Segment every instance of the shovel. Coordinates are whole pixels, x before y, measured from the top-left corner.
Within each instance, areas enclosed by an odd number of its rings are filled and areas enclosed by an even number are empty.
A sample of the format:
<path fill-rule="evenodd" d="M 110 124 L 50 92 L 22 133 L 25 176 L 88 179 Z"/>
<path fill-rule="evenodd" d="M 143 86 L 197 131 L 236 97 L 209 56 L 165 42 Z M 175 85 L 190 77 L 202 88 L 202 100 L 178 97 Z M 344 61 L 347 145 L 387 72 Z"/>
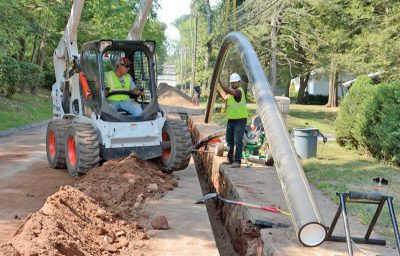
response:
<path fill-rule="evenodd" d="M 290 216 L 292 215 L 288 213 L 277 208 L 261 206 L 253 204 L 251 204 L 229 200 L 225 199 L 221 197 L 216 193 L 211 193 L 201 198 L 195 202 L 195 204 L 204 203 L 205 200 L 208 199 L 216 197 L 220 200 L 224 202 L 241 206 L 245 206 L 247 207 L 259 209 L 272 212 L 278 213 L 282 213 L 288 216 Z"/>

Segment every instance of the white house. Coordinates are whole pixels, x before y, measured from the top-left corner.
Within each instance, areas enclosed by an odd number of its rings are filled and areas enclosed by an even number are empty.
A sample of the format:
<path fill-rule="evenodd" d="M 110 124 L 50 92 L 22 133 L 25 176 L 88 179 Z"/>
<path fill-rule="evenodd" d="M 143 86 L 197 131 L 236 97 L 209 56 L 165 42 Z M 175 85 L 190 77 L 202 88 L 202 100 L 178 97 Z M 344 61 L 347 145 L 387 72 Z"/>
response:
<path fill-rule="evenodd" d="M 306 90 L 310 95 L 329 95 L 329 74 L 323 73 L 321 72 L 323 71 L 315 70 L 311 72 L 311 73 Z M 344 86 L 343 85 L 344 82 L 357 78 L 357 76 L 346 74 L 339 74 L 339 78 L 338 95 L 340 97 L 346 95 L 348 88 Z M 295 91 L 298 91 L 300 86 L 300 77 L 291 80 L 291 84 L 294 83 L 295 87 Z"/>

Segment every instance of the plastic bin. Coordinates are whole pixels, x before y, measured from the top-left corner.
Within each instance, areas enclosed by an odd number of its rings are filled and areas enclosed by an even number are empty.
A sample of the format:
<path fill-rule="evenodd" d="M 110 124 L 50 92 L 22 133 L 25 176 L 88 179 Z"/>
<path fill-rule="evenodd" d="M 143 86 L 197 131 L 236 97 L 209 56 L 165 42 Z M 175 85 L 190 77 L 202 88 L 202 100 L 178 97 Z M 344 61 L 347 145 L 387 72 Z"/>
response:
<path fill-rule="evenodd" d="M 276 96 L 275 99 L 276 100 L 281 113 L 284 120 L 285 125 L 286 124 L 287 114 L 289 113 L 290 99 L 291 98 L 286 97 L 282 97 Z"/>
<path fill-rule="evenodd" d="M 293 128 L 294 142 L 295 148 L 299 157 L 302 159 L 308 159 L 314 157 L 316 157 L 317 151 L 317 141 L 319 130 L 316 128 Z"/>

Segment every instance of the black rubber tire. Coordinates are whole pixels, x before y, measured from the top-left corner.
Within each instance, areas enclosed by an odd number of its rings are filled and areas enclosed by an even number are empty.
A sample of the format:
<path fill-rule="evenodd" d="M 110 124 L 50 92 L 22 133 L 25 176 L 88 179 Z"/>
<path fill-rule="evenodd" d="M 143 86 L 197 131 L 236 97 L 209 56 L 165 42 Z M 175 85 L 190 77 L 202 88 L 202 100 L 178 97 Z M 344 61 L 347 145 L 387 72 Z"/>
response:
<path fill-rule="evenodd" d="M 69 127 L 66 135 L 65 142 L 66 147 L 65 154 L 67 167 L 69 172 L 72 176 L 83 175 L 90 169 L 98 166 L 100 161 L 100 151 L 98 137 L 96 132 L 94 128 L 91 124 L 85 123 L 74 123 Z"/>
<path fill-rule="evenodd" d="M 46 133 L 46 146 L 47 158 L 51 168 L 58 169 L 63 169 L 67 168 L 66 164 L 65 153 L 65 141 L 66 135 L 68 128 L 70 122 L 66 120 L 61 119 L 57 119 L 49 122 Z"/>
<path fill-rule="evenodd" d="M 186 123 L 179 119 L 167 119 L 163 127 L 162 132 L 163 142 L 170 142 L 171 145 L 169 149 L 163 149 L 163 155 L 159 158 L 160 162 L 163 167 L 163 171 L 168 172 L 177 171 L 185 169 L 188 165 L 190 161 L 192 149 L 192 145 L 191 136 L 190 132 Z"/>
<path fill-rule="evenodd" d="M 215 155 L 218 156 L 223 156 L 224 148 L 224 143 L 222 142 L 218 142 L 217 144 L 216 142 L 215 149 Z"/>
<path fill-rule="evenodd" d="M 265 164 L 268 166 L 272 166 L 274 165 L 274 161 L 271 150 L 269 149 L 269 145 L 267 144 L 264 149 L 265 157 L 266 157 L 265 160 Z"/>

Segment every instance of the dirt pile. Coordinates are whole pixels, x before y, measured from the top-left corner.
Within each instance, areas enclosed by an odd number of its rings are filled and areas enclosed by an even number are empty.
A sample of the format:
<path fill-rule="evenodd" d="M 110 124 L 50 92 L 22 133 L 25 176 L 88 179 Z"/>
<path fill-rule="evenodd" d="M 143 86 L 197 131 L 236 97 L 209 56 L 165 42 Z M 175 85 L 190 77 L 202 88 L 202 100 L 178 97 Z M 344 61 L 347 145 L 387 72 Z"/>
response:
<path fill-rule="evenodd" d="M 166 174 L 160 171 L 160 167 L 155 163 L 138 159 L 135 153 L 128 157 L 111 160 L 105 163 L 100 167 L 93 169 L 73 186 L 64 186 L 56 193 L 47 199 L 45 204 L 38 212 L 30 214 L 8 242 L 0 245 L 0 255 L 110 255 L 147 255 L 151 249 L 148 245 L 149 234 L 143 224 L 148 218 L 146 212 L 141 210 L 143 204 L 150 200 L 161 198 L 163 193 L 176 187 L 178 183 L 173 174 Z"/>
<path fill-rule="evenodd" d="M 165 83 L 160 83 L 160 84 L 157 89 L 158 99 L 159 104 L 164 105 L 183 107 L 192 108 L 201 108 L 198 106 L 194 106 L 191 102 L 191 98 L 187 95 L 174 87 L 171 86 Z"/>

